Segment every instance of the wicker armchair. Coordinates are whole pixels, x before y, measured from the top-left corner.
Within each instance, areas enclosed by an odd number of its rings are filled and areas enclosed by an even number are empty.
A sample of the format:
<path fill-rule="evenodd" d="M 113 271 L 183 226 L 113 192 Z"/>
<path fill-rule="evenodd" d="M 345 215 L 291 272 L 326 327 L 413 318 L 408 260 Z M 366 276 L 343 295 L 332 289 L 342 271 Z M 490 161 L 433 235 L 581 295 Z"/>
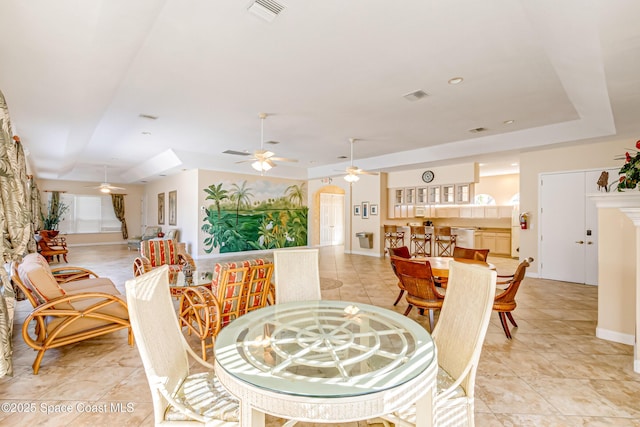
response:
<path fill-rule="evenodd" d="M 192 257 L 187 253 L 181 250 L 181 246 L 175 240 L 157 239 L 143 240 L 140 245 L 141 256 L 136 258 L 133 263 L 133 268 L 134 278 L 148 272 L 155 268 L 165 265 L 169 265 L 169 281 L 175 285 L 178 273 L 183 269 L 184 265 L 189 264 L 194 271 L 197 268 Z"/>
<path fill-rule="evenodd" d="M 496 272 L 479 266 L 464 264 L 453 261 L 450 265 L 449 285 L 438 323 L 433 331 L 432 335 L 438 351 L 438 361 L 439 367 L 436 396 L 434 402 L 434 426 L 474 426 L 474 400 L 475 378 L 483 344 L 489 322 L 496 286 Z M 423 407 L 417 408 L 415 404 L 406 409 L 382 417 L 386 421 L 402 426 L 416 426 L 416 411 L 423 411 L 428 409 Z"/>
<path fill-rule="evenodd" d="M 131 316 L 131 323 L 151 391 L 156 425 L 201 425 L 227 427 L 239 425 L 239 402 L 224 389 L 215 376 L 214 366 L 201 359 L 189 346 L 181 332 L 170 295 L 168 277 L 169 267 L 165 265 L 126 282 L 126 294 Z M 201 373 L 190 373 L 190 357 L 207 370 Z"/>
<path fill-rule="evenodd" d="M 293 301 L 308 301 L 321 299 L 321 293 L 319 271 L 319 253 L 318 249 L 280 249 L 273 252 L 274 260 L 275 303 L 281 303 Z"/>

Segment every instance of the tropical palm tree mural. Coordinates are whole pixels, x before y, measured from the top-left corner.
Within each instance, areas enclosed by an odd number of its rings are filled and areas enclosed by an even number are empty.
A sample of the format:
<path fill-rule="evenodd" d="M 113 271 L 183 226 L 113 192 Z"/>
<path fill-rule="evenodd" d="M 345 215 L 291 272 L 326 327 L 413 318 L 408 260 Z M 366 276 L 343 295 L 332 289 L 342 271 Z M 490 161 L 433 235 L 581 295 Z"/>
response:
<path fill-rule="evenodd" d="M 214 201 L 214 205 L 205 208 L 202 229 L 208 235 L 204 240 L 205 253 L 210 253 L 217 249 L 220 253 L 299 246 L 307 245 L 307 225 L 308 209 L 304 204 L 306 197 L 305 183 L 286 186 L 261 180 L 255 187 L 250 188 L 246 180 L 241 183 L 229 183 L 225 189 L 225 183 L 212 184 L 203 190 L 207 195 L 205 199 Z"/>
<path fill-rule="evenodd" d="M 305 183 L 298 185 L 292 185 L 288 187 L 285 191 L 285 195 L 291 203 L 297 204 L 297 206 L 302 206 L 305 198 Z"/>
<path fill-rule="evenodd" d="M 232 201 L 236 202 L 236 226 L 238 225 L 239 217 L 239 211 L 241 206 L 250 206 L 252 200 L 249 198 L 254 196 L 250 192 L 251 189 L 246 187 L 247 181 L 245 180 L 240 186 L 236 183 L 232 184 L 232 192 L 230 198 Z"/>
<path fill-rule="evenodd" d="M 207 195 L 206 200 L 213 200 L 216 206 L 218 217 L 219 222 L 221 215 L 221 209 L 220 205 L 221 201 L 229 198 L 228 191 L 222 188 L 222 182 L 217 185 L 213 184 L 204 190 Z"/>

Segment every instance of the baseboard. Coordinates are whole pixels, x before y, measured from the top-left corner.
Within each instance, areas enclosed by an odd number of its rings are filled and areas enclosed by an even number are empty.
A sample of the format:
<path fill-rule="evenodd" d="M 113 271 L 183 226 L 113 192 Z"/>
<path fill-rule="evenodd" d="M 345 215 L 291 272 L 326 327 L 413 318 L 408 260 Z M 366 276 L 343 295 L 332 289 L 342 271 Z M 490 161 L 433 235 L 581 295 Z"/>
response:
<path fill-rule="evenodd" d="M 630 345 L 635 345 L 635 336 L 631 334 L 626 334 L 622 333 L 601 328 L 596 328 L 596 337 L 606 340 L 619 343 Z M 640 361 L 636 361 L 635 363 L 640 363 Z"/>
<path fill-rule="evenodd" d="M 99 243 L 83 243 L 69 244 L 66 246 L 71 247 L 76 247 L 97 246 L 118 245 L 127 245 L 127 242 L 103 242 Z"/>

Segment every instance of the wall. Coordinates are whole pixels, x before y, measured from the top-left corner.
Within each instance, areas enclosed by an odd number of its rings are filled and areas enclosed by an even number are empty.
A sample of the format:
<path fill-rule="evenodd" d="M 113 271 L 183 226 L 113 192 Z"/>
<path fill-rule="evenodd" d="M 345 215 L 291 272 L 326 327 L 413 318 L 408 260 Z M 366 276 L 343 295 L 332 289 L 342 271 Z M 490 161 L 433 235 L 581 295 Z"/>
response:
<path fill-rule="evenodd" d="M 635 297 L 636 279 L 636 228 L 629 217 L 616 208 L 599 208 L 598 213 L 599 240 L 598 255 L 599 265 L 603 267 L 599 269 L 598 306 L 598 320 L 596 333 L 599 337 L 629 344 L 633 344 L 633 339 L 635 332 L 636 301 Z"/>
<path fill-rule="evenodd" d="M 125 193 L 125 214 L 129 236 L 139 235 L 141 227 L 141 204 L 140 202 L 143 197 L 145 189 L 144 185 L 128 184 L 122 184 L 112 183 L 112 185 L 120 186 L 127 189 L 120 192 Z M 42 199 L 45 204 L 44 209 L 46 209 L 46 201 L 48 197 L 47 191 L 57 191 L 80 195 L 98 195 L 102 194 L 97 189 L 91 188 L 100 184 L 95 182 L 83 182 L 59 180 L 54 180 L 38 179 L 37 183 L 42 195 Z M 109 244 L 126 244 L 126 239 L 123 239 L 120 231 L 115 233 L 93 233 L 71 234 L 65 236 L 69 246 Z"/>
<path fill-rule="evenodd" d="M 209 258 L 220 256 L 215 249 L 210 255 L 205 252 L 205 248 L 202 241 L 209 235 L 202 231 L 202 225 L 205 224 L 203 211 L 203 207 L 208 207 L 214 204 L 214 200 L 206 200 L 207 194 L 204 190 L 213 184 L 217 184 L 222 183 L 224 189 L 228 189 L 233 184 L 240 184 L 246 180 L 247 186 L 251 188 L 252 198 L 259 201 L 263 195 L 264 185 L 260 185 L 268 182 L 271 185 L 279 185 L 285 188 L 292 185 L 304 185 L 307 195 L 306 199 L 308 204 L 310 191 L 306 182 L 304 181 L 271 177 L 267 175 L 263 176 L 252 174 L 239 174 L 215 171 L 201 170 L 197 174 L 197 183 L 191 187 L 195 193 L 191 199 L 196 203 L 190 204 L 191 213 L 197 221 L 195 227 L 191 227 L 191 229 L 197 237 L 194 242 L 191 242 L 194 248 L 192 252 L 196 258 Z M 309 217 L 313 214 L 310 210 Z"/>
<path fill-rule="evenodd" d="M 170 176 L 164 177 L 148 182 L 145 187 L 145 192 L 142 202 L 145 214 L 143 226 L 152 225 L 160 225 L 165 232 L 176 227 L 179 231 L 179 241 L 184 242 L 187 250 L 191 254 L 197 253 L 198 241 L 197 229 L 198 225 L 198 203 L 197 196 L 198 170 L 188 170 Z M 169 225 L 169 191 L 177 191 L 176 220 L 176 225 Z M 164 224 L 158 224 L 158 197 L 160 193 L 164 194 Z"/>
<path fill-rule="evenodd" d="M 532 256 L 537 259 L 539 254 L 538 239 L 539 185 L 540 174 L 544 172 L 556 172 L 618 167 L 622 167 L 622 161 L 614 159 L 626 152 L 629 147 L 634 145 L 635 141 L 623 140 L 613 140 L 608 142 L 594 143 L 584 143 L 577 145 L 552 149 L 521 153 L 520 158 L 520 212 L 532 212 L 530 220 L 530 229 L 520 232 L 520 253 L 524 256 Z M 538 263 L 534 263 L 526 273 L 534 275 L 538 272 Z M 610 176 L 610 181 L 617 178 Z"/>
<path fill-rule="evenodd" d="M 520 189 L 520 174 L 506 174 L 504 175 L 486 176 L 480 177 L 479 181 L 474 186 L 474 194 L 490 194 L 495 200 L 497 205 L 508 205 L 515 194 L 519 193 Z"/>

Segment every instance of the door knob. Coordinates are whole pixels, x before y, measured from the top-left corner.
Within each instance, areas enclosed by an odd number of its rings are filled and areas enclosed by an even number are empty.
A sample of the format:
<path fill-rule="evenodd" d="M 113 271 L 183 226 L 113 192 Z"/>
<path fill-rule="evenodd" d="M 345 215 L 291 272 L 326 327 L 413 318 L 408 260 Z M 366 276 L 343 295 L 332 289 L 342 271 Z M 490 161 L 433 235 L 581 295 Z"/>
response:
<path fill-rule="evenodd" d="M 584 244 L 584 241 L 580 240 L 581 241 L 576 241 L 576 243 L 580 244 Z"/>

